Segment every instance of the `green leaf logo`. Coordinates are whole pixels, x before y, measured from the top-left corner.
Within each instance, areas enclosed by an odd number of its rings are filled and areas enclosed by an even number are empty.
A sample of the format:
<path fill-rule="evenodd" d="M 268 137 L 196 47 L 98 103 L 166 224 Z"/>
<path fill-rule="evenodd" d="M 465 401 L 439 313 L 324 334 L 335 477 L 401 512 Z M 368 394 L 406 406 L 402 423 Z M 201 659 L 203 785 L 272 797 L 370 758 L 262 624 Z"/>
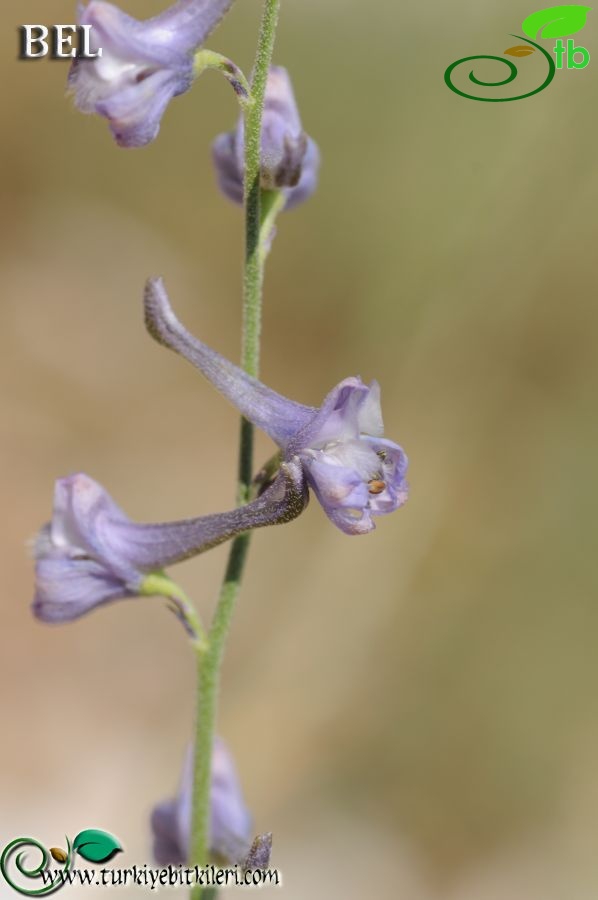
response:
<path fill-rule="evenodd" d="M 580 5 L 559 5 L 535 12 L 526 18 L 522 24 L 522 28 L 525 34 L 532 39 L 541 38 L 547 39 L 556 38 L 572 35 L 583 29 L 586 23 L 587 13 L 593 8 Z"/>
<path fill-rule="evenodd" d="M 106 862 L 110 859 L 118 852 L 122 851 L 122 847 L 116 838 L 110 834 L 100 830 L 92 829 L 88 829 L 81 832 L 75 837 L 73 845 L 74 850 L 87 861 L 98 863 Z"/>

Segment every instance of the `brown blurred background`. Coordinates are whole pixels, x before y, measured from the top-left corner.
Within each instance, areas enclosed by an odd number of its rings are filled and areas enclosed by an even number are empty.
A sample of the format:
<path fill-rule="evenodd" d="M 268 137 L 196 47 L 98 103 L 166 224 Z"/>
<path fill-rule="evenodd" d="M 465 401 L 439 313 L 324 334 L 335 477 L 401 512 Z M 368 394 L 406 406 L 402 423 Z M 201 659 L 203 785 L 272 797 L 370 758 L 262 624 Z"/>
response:
<path fill-rule="evenodd" d="M 281 220 L 266 283 L 263 379 L 295 399 L 317 405 L 331 386 L 350 373 L 381 380 L 387 434 L 404 445 L 411 459 L 409 504 L 367 537 L 349 539 L 332 528 L 315 502 L 298 522 L 257 536 L 226 659 L 219 729 L 233 748 L 257 828 L 275 833 L 275 855 L 289 900 L 377 897 L 441 900 L 591 900 L 598 889 L 598 610 L 595 563 L 597 327 L 595 292 L 598 13 L 576 39 L 597 56 L 583 72 L 560 72 L 548 90 L 526 101 L 501 104 L 467 102 L 448 91 L 441 76 L 449 62 L 472 53 L 502 52 L 534 7 L 518 2 L 400 4 L 331 0 L 284 2 L 276 59 L 292 71 L 306 126 L 324 155 L 320 189 L 313 201 Z M 10 1 L 0 10 L 0 198 L 2 506 L 2 709 L 0 841 L 31 834 L 52 845 L 91 825 L 113 831 L 127 847 L 121 864 L 149 862 L 148 810 L 175 788 L 194 710 L 193 658 L 178 624 L 158 600 L 121 602 L 66 628 L 44 628 L 29 615 L 33 573 L 25 542 L 49 516 L 54 478 L 81 469 L 101 481 L 134 519 L 165 519 L 222 510 L 233 502 L 237 416 L 189 366 L 151 342 L 143 330 L 140 297 L 146 275 L 163 274 L 181 318 L 216 349 L 238 357 L 242 215 L 216 193 L 209 145 L 238 115 L 230 88 L 212 73 L 170 107 L 158 142 L 139 152 L 116 148 L 103 121 L 76 113 L 64 95 L 66 63 L 17 63 L 17 23 L 72 23 L 75 4 L 61 0 Z M 210 44 L 250 69 L 260 3 L 240 1 Z M 180 578 L 208 617 L 223 570 L 224 549 L 182 566 Z M 140 17 L 157 12 L 162 3 L 128 0 L 126 10 Z"/>

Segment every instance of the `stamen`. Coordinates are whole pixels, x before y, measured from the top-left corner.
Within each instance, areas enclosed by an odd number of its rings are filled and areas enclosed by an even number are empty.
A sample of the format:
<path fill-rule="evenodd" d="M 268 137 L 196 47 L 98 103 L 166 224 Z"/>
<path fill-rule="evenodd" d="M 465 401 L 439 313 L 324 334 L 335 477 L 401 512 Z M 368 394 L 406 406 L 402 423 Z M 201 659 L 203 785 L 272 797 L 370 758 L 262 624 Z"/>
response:
<path fill-rule="evenodd" d="M 384 481 L 380 480 L 372 480 L 368 482 L 369 493 L 375 495 L 382 493 L 386 489 L 386 485 Z"/>

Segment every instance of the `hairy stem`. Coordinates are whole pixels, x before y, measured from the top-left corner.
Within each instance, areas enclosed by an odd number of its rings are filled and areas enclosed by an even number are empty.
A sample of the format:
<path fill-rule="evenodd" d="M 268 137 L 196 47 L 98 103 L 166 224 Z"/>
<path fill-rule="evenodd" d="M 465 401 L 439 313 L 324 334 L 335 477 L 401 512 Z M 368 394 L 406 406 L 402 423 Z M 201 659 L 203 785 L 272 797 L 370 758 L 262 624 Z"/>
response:
<path fill-rule="evenodd" d="M 251 90 L 254 103 L 245 112 L 245 201 L 246 239 L 243 302 L 242 366 L 250 374 L 257 377 L 259 372 L 263 275 L 261 194 L 260 185 L 260 156 L 262 123 L 266 85 L 273 52 L 280 0 L 265 0 Z M 198 653 L 198 702 L 195 744 L 193 816 L 190 865 L 205 866 L 208 862 L 209 842 L 211 759 L 215 728 L 220 670 L 226 640 L 239 591 L 250 540 L 249 534 L 242 534 L 233 541 L 215 614 L 209 631 L 207 652 Z M 253 467 L 253 426 L 243 418 L 240 433 L 239 475 L 237 495 L 239 506 L 250 499 Z M 191 893 L 192 900 L 206 899 L 215 895 L 197 885 Z"/>

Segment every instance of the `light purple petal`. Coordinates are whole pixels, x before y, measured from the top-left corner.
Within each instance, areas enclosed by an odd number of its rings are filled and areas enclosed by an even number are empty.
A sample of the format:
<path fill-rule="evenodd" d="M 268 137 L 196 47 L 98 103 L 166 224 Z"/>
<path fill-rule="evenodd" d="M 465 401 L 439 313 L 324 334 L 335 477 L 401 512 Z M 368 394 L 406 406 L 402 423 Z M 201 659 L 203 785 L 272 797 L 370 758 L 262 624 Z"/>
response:
<path fill-rule="evenodd" d="M 307 137 L 303 131 L 301 121 L 290 78 L 285 68 L 273 66 L 269 72 L 265 98 L 261 142 L 261 184 L 263 189 L 270 190 L 291 187 L 296 187 L 300 180 L 303 162 L 307 151 Z"/>
<path fill-rule="evenodd" d="M 406 502 L 408 493 L 405 477 L 407 466 L 407 457 L 399 446 L 390 441 L 361 435 L 359 439 L 336 442 L 317 450 L 309 449 L 302 452 L 301 457 L 308 481 L 329 518 L 347 534 L 361 534 L 373 530 L 375 526 L 371 516 L 387 514 L 394 511 Z"/>
<path fill-rule="evenodd" d="M 367 485 L 357 472 L 349 468 L 309 459 L 304 457 L 307 478 L 326 514 L 337 527 L 347 534 L 362 534 L 373 530 L 375 526 L 371 518 Z"/>
<path fill-rule="evenodd" d="M 177 801 L 173 799 L 159 804 L 152 810 L 150 823 L 153 835 L 153 855 L 156 862 L 159 866 L 178 865 L 186 863 L 187 848 L 180 845 L 177 824 Z"/>
<path fill-rule="evenodd" d="M 284 123 L 288 135 L 293 138 L 298 138 L 302 132 L 302 124 L 290 76 L 286 68 L 272 65 L 269 70 L 264 107 L 264 119 L 270 119 L 277 118 Z"/>
<path fill-rule="evenodd" d="M 126 520 L 126 516 L 109 495 L 100 485 L 84 473 L 79 473 L 57 480 L 54 493 L 53 516 L 51 531 L 52 540 L 55 545 L 61 547 L 73 545 L 93 555 L 99 550 L 96 522 L 100 516 L 107 515 L 113 520 Z"/>
<path fill-rule="evenodd" d="M 210 845 L 213 854 L 232 862 L 238 862 L 246 856 L 250 845 L 252 832 L 252 818 L 245 805 L 240 783 L 233 758 L 224 741 L 216 738 L 212 760 Z"/>
<path fill-rule="evenodd" d="M 134 86 L 126 88 L 104 100 L 96 103 L 95 111 L 109 120 L 110 129 L 118 145 L 127 148 L 141 147 L 151 142 L 158 135 L 162 118 L 168 105 L 173 97 L 187 90 L 191 81 L 190 75 L 173 73 L 161 70 L 150 75 Z"/>
<path fill-rule="evenodd" d="M 288 451 L 292 454 L 301 452 L 304 448 L 322 445 L 329 441 L 345 440 L 358 437 L 359 433 L 358 411 L 369 390 L 358 377 L 350 377 L 345 379 L 329 392 L 322 405 L 289 442 Z"/>
<path fill-rule="evenodd" d="M 367 442 L 381 459 L 381 478 L 385 484 L 385 490 L 379 494 L 370 496 L 370 507 L 374 515 L 388 514 L 401 507 L 408 500 L 408 485 L 406 479 L 408 464 L 408 457 L 400 446 L 388 440 L 377 438 L 370 438 L 364 437 L 363 440 Z"/>
<path fill-rule="evenodd" d="M 295 187 L 285 188 L 286 200 L 285 209 L 291 209 L 301 204 L 311 197 L 317 188 L 320 164 L 320 152 L 315 142 L 310 138 L 308 138 L 306 155 L 303 160 L 300 178 L 298 183 Z"/>
<path fill-rule="evenodd" d="M 217 136 L 212 145 L 212 158 L 217 177 L 219 187 L 224 195 L 233 202 L 239 205 L 243 205 L 244 191 L 242 166 L 239 166 L 235 149 L 235 133 L 225 133 Z"/>
<path fill-rule="evenodd" d="M 324 511 L 333 524 L 343 532 L 349 536 L 366 534 L 374 530 L 376 526 L 372 519 L 370 510 L 366 507 L 359 509 L 336 508 L 330 507 L 323 507 Z"/>
<path fill-rule="evenodd" d="M 93 0 L 87 6 L 81 7 L 78 24 L 91 26 L 96 45 L 102 47 L 104 53 L 126 60 L 151 63 L 158 66 L 175 67 L 185 63 L 192 52 L 204 43 L 232 5 L 233 0 L 181 0 L 160 14 L 147 20 L 137 20 L 114 5 L 100 0 Z"/>
<path fill-rule="evenodd" d="M 32 609 L 36 618 L 47 623 L 61 623 L 75 620 L 94 609 L 114 601 L 134 596 L 135 590 L 129 590 L 121 580 L 112 576 L 99 562 L 85 558 L 73 558 L 57 555 L 40 558 L 36 563 L 36 589 Z"/>
<path fill-rule="evenodd" d="M 121 556 L 117 558 L 107 547 L 104 538 L 106 521 L 127 521 L 124 515 L 101 486 L 82 474 L 58 480 L 55 488 L 53 521 L 39 532 L 34 548 L 36 567 L 36 583 L 33 611 L 36 617 L 47 622 L 63 622 L 77 619 L 93 609 L 113 601 L 137 595 L 141 582 L 141 574 Z"/>
<path fill-rule="evenodd" d="M 191 335 L 176 318 L 170 304 L 162 279 L 150 279 L 147 283 L 145 293 L 145 316 L 147 329 L 157 341 L 178 353 L 190 362 L 250 421 L 267 434 L 284 450 L 292 438 L 313 419 L 317 410 L 294 402 L 273 391 Z"/>
<path fill-rule="evenodd" d="M 374 380 L 369 386 L 367 395 L 363 399 L 358 408 L 358 426 L 360 433 L 376 437 L 381 437 L 384 433 L 384 427 L 381 409 L 381 395 L 379 383 Z"/>
<path fill-rule="evenodd" d="M 306 453 L 302 458 L 309 482 L 316 493 L 321 504 L 327 510 L 333 508 L 360 509 L 366 505 L 369 498 L 368 494 L 367 483 L 357 470 L 346 466 L 332 464 L 326 461 L 321 461 L 321 458 L 326 459 L 325 454 L 319 454 L 320 458 L 311 458 Z"/>
<path fill-rule="evenodd" d="M 140 579 L 136 564 L 127 558 L 126 548 L 122 545 L 117 545 L 113 537 L 113 529 L 119 525 L 124 525 L 130 521 L 101 485 L 82 472 L 57 481 L 55 486 L 54 509 L 50 532 L 52 547 L 48 551 L 53 550 L 74 559 L 88 556 L 103 566 L 110 577 L 121 581 L 125 586 L 138 583 Z M 35 553 L 38 559 L 42 558 L 44 551 L 43 545 L 38 542 Z"/>
<path fill-rule="evenodd" d="M 308 480 L 329 518 L 343 531 L 350 534 L 366 533 L 375 527 L 372 516 L 390 513 L 406 502 L 408 492 L 405 477 L 407 466 L 407 457 L 399 446 L 378 436 L 383 432 L 379 385 L 374 381 L 368 388 L 359 378 L 349 378 L 339 384 L 329 394 L 318 413 L 306 427 L 289 442 L 288 453 L 298 453 L 304 466 Z"/>
<path fill-rule="evenodd" d="M 179 41 L 179 47 L 187 46 L 188 49 L 193 50 L 202 45 L 220 23 L 233 4 L 234 0 L 180 0 L 171 7 L 162 13 L 147 21 L 147 27 L 152 30 L 152 41 L 155 45 L 161 34 L 170 34 L 173 40 Z"/>

